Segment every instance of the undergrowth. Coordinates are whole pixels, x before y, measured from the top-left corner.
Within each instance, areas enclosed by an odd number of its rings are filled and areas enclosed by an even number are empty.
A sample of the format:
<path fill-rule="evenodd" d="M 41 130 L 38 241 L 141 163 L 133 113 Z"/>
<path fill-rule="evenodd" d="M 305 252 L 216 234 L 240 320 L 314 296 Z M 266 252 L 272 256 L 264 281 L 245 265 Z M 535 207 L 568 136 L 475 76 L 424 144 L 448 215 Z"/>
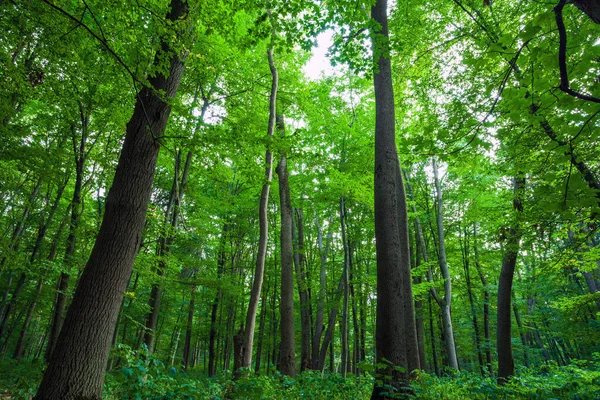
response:
<path fill-rule="evenodd" d="M 230 371 L 221 372 L 216 378 L 206 378 L 201 370 L 193 369 L 187 372 L 165 365 L 160 361 L 148 356 L 139 358 L 126 349 L 122 352 L 121 367 L 107 374 L 104 389 L 104 399 L 109 400 L 197 399 L 202 400 L 239 399 L 267 399 L 271 400 L 312 399 L 326 400 L 369 399 L 374 379 L 368 375 L 349 376 L 346 380 L 338 374 L 323 374 L 311 371 L 300 374 L 294 379 L 273 372 L 268 375 L 254 376 L 233 381 Z M 421 371 L 417 373 L 413 385 L 414 394 L 411 398 L 429 400 L 499 399 L 548 400 L 556 399 L 585 400 L 600 399 L 600 362 L 596 361 L 574 361 L 570 366 L 559 366 L 551 362 L 535 368 L 522 368 L 505 386 L 498 386 L 493 378 L 480 376 L 469 372 L 460 372 L 452 376 L 438 377 Z M 0 365 L 0 398 L 31 399 L 41 378 L 43 364 L 36 362 L 1 360 Z"/>

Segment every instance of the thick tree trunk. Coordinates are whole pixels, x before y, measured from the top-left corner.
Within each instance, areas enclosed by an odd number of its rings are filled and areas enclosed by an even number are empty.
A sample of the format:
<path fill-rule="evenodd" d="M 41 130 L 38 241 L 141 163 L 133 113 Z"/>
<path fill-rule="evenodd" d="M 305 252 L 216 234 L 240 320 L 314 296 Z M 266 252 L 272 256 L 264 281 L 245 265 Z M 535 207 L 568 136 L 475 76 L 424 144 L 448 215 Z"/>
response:
<path fill-rule="evenodd" d="M 280 330 L 281 334 L 280 353 L 280 364 L 279 369 L 282 374 L 294 377 L 296 372 L 295 359 L 295 341 L 293 301 L 294 291 L 293 262 L 292 227 L 292 211 L 288 179 L 287 160 L 286 156 L 282 155 L 276 169 L 278 175 L 279 185 L 281 224 L 280 242 L 281 250 L 281 289 L 280 312 Z M 283 136 L 284 134 L 284 127 L 283 116 L 277 115 L 277 126 Z"/>
<path fill-rule="evenodd" d="M 65 321 L 36 396 L 36 400 L 100 399 L 111 340 L 122 299 L 139 245 L 147 208 L 151 193 L 156 162 L 160 145 L 158 141 L 166 126 L 171 108 L 168 100 L 176 95 L 184 67 L 182 59 L 175 54 L 170 56 L 170 68 L 168 76 L 158 75 L 149 79 L 150 86 L 142 89 L 138 96 L 133 115 L 127 126 L 123 147 L 111 189 L 108 193 L 103 221 L 92 252 L 80 279 Z M 177 0 L 173 0 L 167 20 L 177 21 L 187 16 L 187 4 Z M 172 54 L 171 46 L 163 42 L 162 53 L 157 55 L 155 64 L 164 62 L 164 54 Z"/>
<path fill-rule="evenodd" d="M 395 119 L 391 64 L 389 54 L 387 4 L 387 0 L 377 0 L 371 11 L 372 18 L 381 26 L 381 30 L 372 32 L 374 56 L 378 68 L 374 74 L 374 84 L 376 108 L 375 149 L 375 178 L 374 182 L 377 273 L 376 357 L 376 362 L 387 366 L 377 370 L 377 377 L 371 399 L 383 399 L 390 390 L 389 385 L 395 390 L 409 391 L 410 371 L 419 368 L 418 352 L 410 271 L 408 223 L 406 200 L 395 141 Z"/>
<path fill-rule="evenodd" d="M 516 216 L 509 230 L 503 258 L 498 288 L 497 319 L 497 343 L 498 365 L 498 383 L 503 385 L 514 373 L 514 363 L 512 354 L 511 335 L 511 301 L 512 285 L 519 249 L 521 234 L 518 220 L 518 216 Z M 514 196 L 513 205 L 519 214 L 523 210 L 521 196 L 525 183 L 524 178 L 514 178 Z"/>
<path fill-rule="evenodd" d="M 270 186 L 273 177 L 272 154 L 268 147 L 265 156 L 265 181 L 262 188 L 259 203 L 259 242 L 252 289 L 246 315 L 246 326 L 243 339 L 242 348 L 242 367 L 248 370 L 251 366 L 254 334 L 258 305 L 261 295 L 261 290 L 263 281 L 268 239 L 268 205 Z M 276 109 L 276 103 L 278 84 L 278 72 L 273 59 L 273 46 L 271 46 L 267 53 L 269 66 L 271 73 L 271 84 L 269 118 L 267 137 L 272 138 L 275 129 Z"/>

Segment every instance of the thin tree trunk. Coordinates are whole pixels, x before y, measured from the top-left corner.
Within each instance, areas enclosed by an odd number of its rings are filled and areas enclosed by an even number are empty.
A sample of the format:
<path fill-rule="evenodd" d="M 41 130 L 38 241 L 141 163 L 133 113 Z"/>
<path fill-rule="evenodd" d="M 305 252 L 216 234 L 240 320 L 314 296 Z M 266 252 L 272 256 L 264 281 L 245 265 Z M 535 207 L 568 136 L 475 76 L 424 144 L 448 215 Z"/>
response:
<path fill-rule="evenodd" d="M 165 212 L 164 227 L 165 230 L 158 242 L 159 246 L 158 252 L 159 264 L 156 270 L 159 279 L 163 277 L 167 267 L 165 259 L 170 252 L 170 247 L 174 239 L 178 225 L 178 215 L 179 205 L 184 192 L 191 162 L 192 153 L 188 152 L 184 169 L 180 184 L 179 179 L 181 152 L 179 149 L 176 156 L 174 179 L 167 208 Z M 153 351 L 161 301 L 162 291 L 161 282 L 153 283 L 149 304 L 150 310 L 146 319 L 146 331 L 144 341 L 150 354 Z M 171 208 L 173 210 L 171 215 Z"/>
<path fill-rule="evenodd" d="M 323 247 L 323 233 L 316 217 L 315 222 L 317 229 L 317 241 L 320 258 L 319 293 L 316 316 L 312 347 L 312 356 L 313 360 L 312 364 L 312 368 L 316 370 L 323 370 L 323 365 L 320 361 L 321 359 L 319 355 L 320 344 L 324 329 L 324 312 L 327 282 L 326 275 L 327 259 L 332 236 L 332 232 L 330 231 L 327 238 L 327 245 Z"/>
<path fill-rule="evenodd" d="M 81 138 L 77 147 L 75 137 L 75 129 L 72 125 L 72 135 L 76 177 L 72 201 L 71 202 L 71 217 L 64 258 L 65 268 L 61 272 L 57 286 L 56 297 L 49 340 L 46 351 L 46 361 L 49 361 L 56 345 L 57 338 L 61 331 L 66 307 L 70 277 L 70 273 L 76 263 L 74 257 L 76 248 L 77 236 L 77 232 L 80 221 L 81 213 L 81 195 L 83 187 L 84 172 L 86 157 L 86 146 L 88 135 L 89 113 L 85 114 L 80 102 L 81 119 L 82 127 Z"/>
<path fill-rule="evenodd" d="M 273 159 L 271 151 L 268 147 L 265 154 L 265 181 L 262 188 L 259 203 L 259 231 L 260 229 L 258 249 L 253 284 L 250 296 L 246 318 L 246 327 L 243 335 L 242 350 L 242 368 L 248 369 L 251 368 L 254 333 L 257 309 L 261 294 L 261 290 L 263 281 L 268 239 L 268 205 L 270 186 L 273 175 Z M 272 43 L 267 53 L 269 66 L 271 73 L 271 84 L 269 117 L 267 137 L 272 138 L 275 129 L 276 111 L 276 103 L 278 84 L 278 72 L 273 59 L 273 45 Z"/>
<path fill-rule="evenodd" d="M 308 283 L 308 277 L 306 271 L 306 260 L 304 250 L 304 235 L 303 216 L 302 209 L 294 209 L 298 220 L 296 236 L 296 227 L 294 223 L 294 216 L 292 216 L 292 238 L 294 253 L 294 262 L 300 302 L 301 328 L 301 372 L 307 369 L 312 369 L 311 354 L 311 343 L 312 339 L 311 334 L 312 329 L 311 322 L 311 312 Z"/>
<path fill-rule="evenodd" d="M 191 339 L 193 326 L 193 322 L 195 307 L 195 295 L 197 288 L 194 284 L 191 289 L 190 302 L 188 308 L 188 313 L 184 346 L 183 353 L 183 370 L 186 371 L 189 365 L 190 361 L 191 343 Z"/>
<path fill-rule="evenodd" d="M 484 331 L 484 345 L 486 360 L 486 365 L 489 376 L 493 376 L 493 372 L 491 350 L 490 327 L 489 318 L 490 294 L 486 278 L 480 263 L 477 240 L 477 225 L 474 223 L 473 233 L 474 241 L 474 245 L 473 249 L 474 255 L 475 266 L 482 284 L 484 293 L 483 317 Z"/>
<path fill-rule="evenodd" d="M 220 300 L 222 296 L 222 291 L 219 286 L 211 307 L 211 321 L 209 337 L 209 356 L 208 369 L 209 377 L 213 377 L 216 376 L 216 350 L 215 348 L 217 336 L 217 317 Z M 226 254 L 225 253 L 225 246 L 229 229 L 229 224 L 225 222 L 222 230 L 219 247 L 220 247 L 217 264 L 217 275 L 218 281 L 220 281 L 225 271 Z"/>
<path fill-rule="evenodd" d="M 257 375 L 260 374 L 261 358 L 264 339 L 265 322 L 266 318 L 267 311 L 266 306 L 266 293 L 262 293 L 261 309 L 259 327 L 258 342 L 256 351 L 255 368 L 255 372 Z M 268 289 L 265 290 L 267 293 Z"/>
<path fill-rule="evenodd" d="M 484 376 L 484 366 L 479 327 L 476 310 L 470 275 L 469 256 L 468 236 L 465 228 L 463 231 L 464 240 L 462 245 L 463 261 L 463 265 L 465 273 L 465 279 L 471 312 L 471 317 L 473 326 L 475 343 L 477 354 L 479 367 L 481 376 Z"/>
<path fill-rule="evenodd" d="M 451 313 L 452 289 L 451 279 L 448 265 L 446 260 L 445 241 L 445 235 L 443 221 L 443 206 L 441 186 L 439 180 L 437 164 L 435 158 L 432 161 L 436 192 L 437 212 L 436 216 L 438 235 L 438 261 L 444 282 L 444 296 L 443 300 L 440 304 L 442 311 L 442 316 L 445 342 L 449 367 L 457 370 L 459 369 L 454 338 L 453 327 Z"/>
<path fill-rule="evenodd" d="M 341 324 L 341 373 L 344 378 L 346 377 L 347 369 L 347 362 L 349 354 L 348 337 L 349 286 L 350 253 L 346 231 L 346 213 L 344 199 L 342 196 L 340 199 L 340 215 L 342 239 L 342 243 L 344 251 L 343 287 L 343 302 Z"/>
<path fill-rule="evenodd" d="M 168 99 L 173 98 L 178 88 L 183 70 L 183 61 L 171 48 L 169 44 L 162 42 L 162 53 L 156 55 L 155 64 L 164 64 L 164 53 L 170 57 L 170 69 L 167 77 L 159 73 L 149 79 L 149 85 L 139 92 L 133 115 L 127 126 L 125 139 L 111 189 L 108 193 L 103 221 L 90 257 L 81 277 L 64 323 L 35 399 L 48 400 L 100 399 L 111 340 L 122 299 L 139 245 L 147 208 L 152 189 L 155 167 L 160 145 L 158 141 L 165 129 L 171 109 Z M 186 18 L 188 6 L 179 0 L 172 0 L 167 20 L 176 21 Z"/>

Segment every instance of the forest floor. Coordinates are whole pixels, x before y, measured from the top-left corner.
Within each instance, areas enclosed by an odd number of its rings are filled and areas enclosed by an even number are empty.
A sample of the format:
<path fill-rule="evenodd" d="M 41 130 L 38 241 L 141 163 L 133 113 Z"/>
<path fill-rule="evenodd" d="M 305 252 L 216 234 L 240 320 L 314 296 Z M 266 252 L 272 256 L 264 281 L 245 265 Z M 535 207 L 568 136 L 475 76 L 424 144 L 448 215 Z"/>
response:
<path fill-rule="evenodd" d="M 345 378 L 338 374 L 323 374 L 315 372 L 305 372 L 292 379 L 276 373 L 233 381 L 229 372 L 222 372 L 215 378 L 206 378 L 200 370 L 193 370 L 188 373 L 165 365 L 160 361 L 152 359 L 129 364 L 107 374 L 104 393 L 104 398 L 108 400 L 135 399 L 204 399 L 208 400 L 231 399 L 265 399 L 272 400 L 311 399 L 326 400 L 369 399 L 374 379 L 369 375 L 352 375 Z M 506 386 L 497 386 L 495 379 L 468 372 L 461 372 L 450 376 L 440 377 L 422 372 L 418 373 L 413 385 L 415 395 L 410 397 L 416 399 L 441 399 L 454 400 L 477 399 L 533 399 L 548 400 L 552 399 L 591 400 L 600 399 L 600 362 L 574 361 L 571 365 L 561 366 L 551 363 L 535 368 L 522 368 Z M 40 362 L 1 360 L 0 365 L 0 399 L 32 399 L 41 378 L 42 366 Z"/>

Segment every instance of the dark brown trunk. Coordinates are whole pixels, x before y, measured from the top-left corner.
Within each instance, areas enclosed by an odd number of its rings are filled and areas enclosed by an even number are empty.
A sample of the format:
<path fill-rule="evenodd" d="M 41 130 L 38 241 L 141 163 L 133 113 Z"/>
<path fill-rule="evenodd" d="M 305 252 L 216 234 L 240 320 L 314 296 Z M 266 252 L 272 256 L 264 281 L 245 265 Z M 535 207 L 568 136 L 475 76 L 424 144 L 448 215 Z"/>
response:
<path fill-rule="evenodd" d="M 175 96 L 183 70 L 183 61 L 178 55 L 174 55 L 170 45 L 163 43 L 161 53 L 156 56 L 155 65 L 164 64 L 164 54 L 171 54 L 169 76 L 159 75 L 149 78 L 149 86 L 142 89 L 138 95 L 133 115 L 127 126 L 125 139 L 113 181 L 113 185 L 108 194 L 102 224 L 88 262 L 81 276 L 70 307 L 36 396 L 36 400 L 49 399 L 100 399 L 111 340 L 122 299 L 139 245 L 147 208 L 151 193 L 156 162 L 160 145 L 159 140 L 165 129 L 171 109 L 169 99 Z M 177 21 L 187 16 L 187 4 L 177 0 L 173 0 L 167 20 Z"/>
<path fill-rule="evenodd" d="M 376 357 L 376 362 L 387 366 L 377 369 L 377 377 L 371 399 L 383 399 L 391 391 L 410 392 L 408 385 L 411 371 L 419 367 L 414 310 L 410 272 L 408 221 L 403 181 L 400 170 L 395 138 L 395 115 L 391 65 L 389 54 L 387 4 L 387 0 L 377 0 L 370 12 L 373 18 L 382 28 L 372 32 L 374 59 L 377 63 L 374 79 L 376 114 L 375 143 L 375 178 L 374 182 L 377 273 Z"/>
<path fill-rule="evenodd" d="M 514 363 L 512 354 L 511 335 L 511 301 L 512 285 L 517 259 L 521 234 L 518 218 L 518 215 L 516 215 L 509 229 L 507 241 L 505 248 L 498 287 L 497 324 L 497 343 L 498 365 L 498 383 L 503 385 L 514 373 Z M 525 183 L 523 178 L 514 178 L 514 199 L 513 204 L 515 209 L 518 213 L 522 212 L 522 193 Z"/>

